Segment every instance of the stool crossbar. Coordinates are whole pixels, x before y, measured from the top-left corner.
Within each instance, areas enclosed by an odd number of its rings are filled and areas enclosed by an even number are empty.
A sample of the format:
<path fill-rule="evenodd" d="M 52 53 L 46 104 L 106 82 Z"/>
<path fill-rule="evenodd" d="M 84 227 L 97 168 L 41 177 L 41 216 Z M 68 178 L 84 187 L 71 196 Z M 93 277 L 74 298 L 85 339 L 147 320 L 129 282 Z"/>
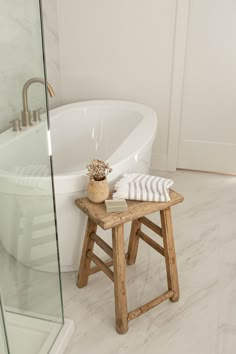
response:
<path fill-rule="evenodd" d="M 87 285 L 89 276 L 97 272 L 102 271 L 114 282 L 115 311 L 116 317 L 116 328 L 118 333 L 122 334 L 128 332 L 128 322 L 132 320 L 168 299 L 174 302 L 178 301 L 179 297 L 179 289 L 175 250 L 171 214 L 171 206 L 179 203 L 183 201 L 183 197 L 174 191 L 170 191 L 170 201 L 161 203 L 153 202 L 128 201 L 128 210 L 120 213 L 106 213 L 104 204 L 93 204 L 86 198 L 77 199 L 75 203 L 82 211 L 88 215 L 88 220 L 86 229 L 77 282 L 77 286 L 81 288 Z M 129 312 L 128 311 L 126 289 L 126 276 L 125 272 L 126 264 L 131 265 L 135 263 L 140 239 L 146 243 L 165 258 L 167 277 L 167 291 L 141 306 Z M 97 233 L 97 227 L 98 225 L 105 230 L 112 229 L 112 247 L 105 242 Z M 128 252 L 125 254 L 124 235 L 124 223 L 132 221 L 131 229 L 128 248 Z M 163 247 L 141 230 L 143 224 L 159 236 L 163 242 Z M 95 243 L 111 258 L 106 262 L 99 258 L 93 251 Z M 161 218 L 161 227 L 157 225 L 146 217 L 146 215 L 159 211 Z M 91 261 L 96 265 L 91 268 Z M 109 268 L 113 266 L 114 272 Z"/>

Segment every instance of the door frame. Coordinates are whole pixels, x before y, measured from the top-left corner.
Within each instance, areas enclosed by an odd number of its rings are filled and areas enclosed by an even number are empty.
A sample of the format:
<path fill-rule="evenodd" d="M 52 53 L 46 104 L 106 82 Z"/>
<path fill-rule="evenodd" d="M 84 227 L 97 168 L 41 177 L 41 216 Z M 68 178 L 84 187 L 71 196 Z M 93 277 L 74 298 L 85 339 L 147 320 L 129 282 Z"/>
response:
<path fill-rule="evenodd" d="M 177 0 L 176 17 L 174 47 L 173 55 L 172 72 L 171 94 L 170 101 L 169 129 L 168 140 L 168 146 L 167 167 L 168 171 L 176 171 L 178 154 L 178 150 L 180 130 L 181 123 L 182 105 L 182 101 L 184 85 L 186 55 L 187 39 L 189 22 L 190 6 L 190 0 Z"/>

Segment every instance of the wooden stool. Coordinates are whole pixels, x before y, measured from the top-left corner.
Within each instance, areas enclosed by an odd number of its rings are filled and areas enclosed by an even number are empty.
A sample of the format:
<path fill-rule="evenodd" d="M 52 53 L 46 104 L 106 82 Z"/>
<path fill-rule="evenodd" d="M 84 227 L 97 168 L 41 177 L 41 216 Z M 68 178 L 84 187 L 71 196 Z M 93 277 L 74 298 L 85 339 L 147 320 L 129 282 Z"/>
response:
<path fill-rule="evenodd" d="M 85 235 L 78 276 L 77 286 L 81 288 L 87 285 L 89 275 L 93 274 L 101 270 L 114 282 L 115 303 L 116 325 L 117 332 L 121 334 L 128 332 L 128 322 L 139 316 L 155 306 L 168 299 L 174 302 L 179 300 L 179 289 L 177 268 L 172 225 L 171 212 L 171 206 L 182 202 L 184 198 L 179 194 L 170 190 L 170 196 L 171 200 L 168 202 L 150 202 L 128 201 L 128 210 L 120 213 L 107 213 L 104 204 L 93 204 L 86 198 L 77 199 L 75 203 L 88 217 L 87 227 Z M 130 265 L 135 263 L 140 238 L 153 248 L 165 258 L 167 277 L 168 290 L 164 293 L 151 301 L 132 311 L 128 312 L 127 306 L 125 264 L 127 258 L 127 263 Z M 96 234 L 97 226 L 98 225 L 105 230 L 112 228 L 112 248 L 102 239 Z M 142 223 L 163 238 L 163 247 L 156 242 L 144 233 L 141 229 Z M 132 225 L 128 249 L 128 253 L 125 255 L 124 238 L 124 223 L 132 221 Z M 94 243 L 101 247 L 111 258 L 111 260 L 104 262 L 93 253 Z M 157 211 L 160 211 L 161 217 L 161 228 L 144 216 Z M 91 261 L 96 264 L 96 267 L 90 268 Z M 113 264 L 114 273 L 110 268 Z"/>

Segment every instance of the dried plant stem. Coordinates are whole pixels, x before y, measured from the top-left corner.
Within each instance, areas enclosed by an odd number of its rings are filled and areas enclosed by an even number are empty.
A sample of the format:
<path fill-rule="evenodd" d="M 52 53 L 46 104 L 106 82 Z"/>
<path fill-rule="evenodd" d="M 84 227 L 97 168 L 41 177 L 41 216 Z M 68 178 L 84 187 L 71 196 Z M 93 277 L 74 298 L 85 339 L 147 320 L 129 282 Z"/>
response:
<path fill-rule="evenodd" d="M 108 174 L 112 171 L 112 169 L 109 164 L 103 161 L 96 159 L 95 159 L 88 165 L 87 166 L 88 171 L 87 175 L 89 176 L 90 180 L 99 181 L 101 181 L 105 179 Z"/>

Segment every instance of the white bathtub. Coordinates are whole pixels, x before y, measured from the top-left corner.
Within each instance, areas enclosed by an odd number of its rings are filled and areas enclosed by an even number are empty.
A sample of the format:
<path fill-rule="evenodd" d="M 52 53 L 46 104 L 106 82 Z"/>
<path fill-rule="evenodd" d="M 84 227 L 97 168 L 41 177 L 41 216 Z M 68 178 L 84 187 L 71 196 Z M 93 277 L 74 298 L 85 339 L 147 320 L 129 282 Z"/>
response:
<path fill-rule="evenodd" d="M 152 145 L 156 136 L 157 122 L 156 113 L 145 105 L 122 101 L 89 101 L 87 102 L 75 103 L 58 108 L 50 112 L 51 130 L 55 187 L 61 266 L 63 271 L 69 271 L 78 269 L 81 248 L 85 229 L 86 218 L 74 205 L 75 199 L 86 195 L 87 178 L 86 173 L 86 166 L 93 158 L 97 158 L 108 161 L 113 169 L 108 178 L 111 187 L 122 174 L 129 172 L 148 172 L 151 157 Z"/>
<path fill-rule="evenodd" d="M 86 195 L 87 177 L 85 167 L 93 158 L 107 160 L 111 165 L 113 170 L 108 179 L 111 186 L 123 173 L 132 172 L 147 172 L 149 168 L 152 146 L 156 135 L 157 119 L 155 112 L 146 106 L 134 103 L 118 101 L 89 101 L 62 106 L 50 112 L 50 120 L 53 161 L 54 179 L 61 266 L 62 271 L 70 271 L 78 269 L 80 255 L 86 222 L 86 217 L 74 206 L 74 199 Z M 22 263 L 26 265 L 40 270 L 53 271 L 57 270 L 57 258 L 50 172 L 47 148 L 47 126 L 45 120 L 39 124 L 23 131 L 18 134 L 10 130 L 0 135 L 0 221 L 1 225 L 0 240 L 4 248 Z"/>

